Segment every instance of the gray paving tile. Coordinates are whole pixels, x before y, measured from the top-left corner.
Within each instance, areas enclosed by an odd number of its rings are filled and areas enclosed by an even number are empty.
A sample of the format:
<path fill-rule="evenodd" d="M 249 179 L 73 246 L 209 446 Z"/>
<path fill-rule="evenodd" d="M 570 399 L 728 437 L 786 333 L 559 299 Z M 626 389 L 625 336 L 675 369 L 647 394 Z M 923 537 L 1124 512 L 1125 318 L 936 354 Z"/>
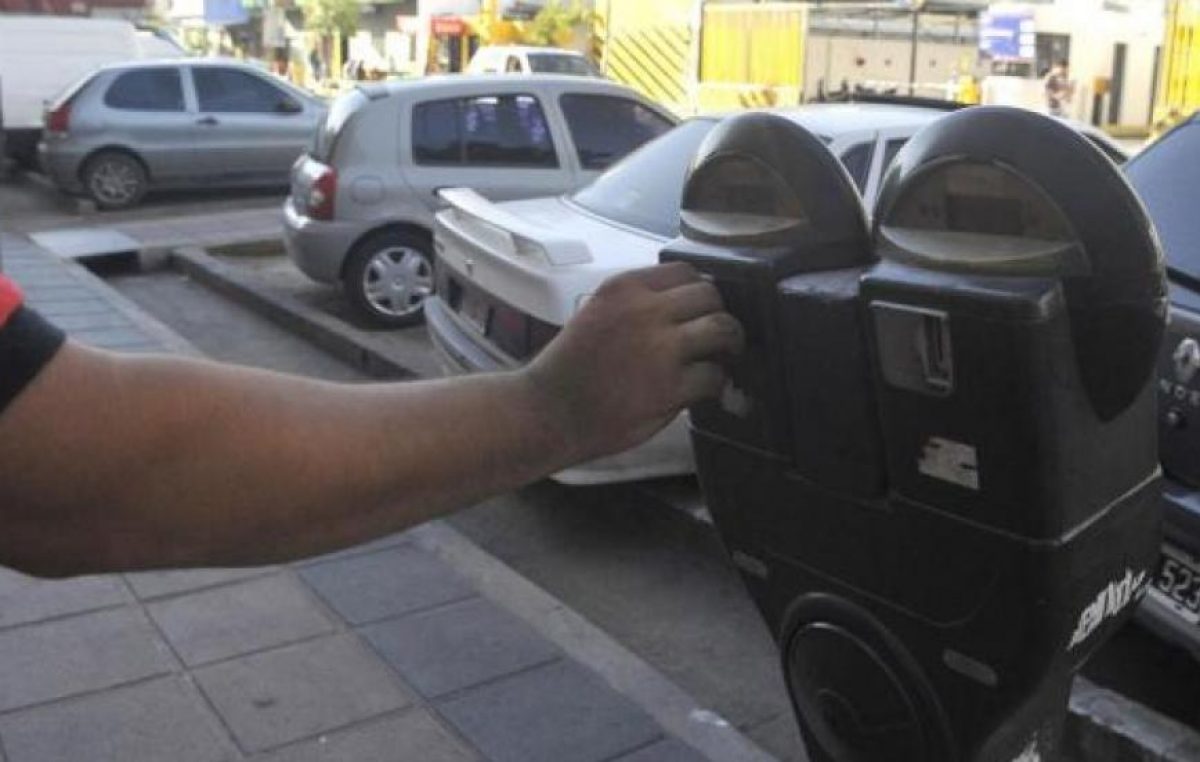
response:
<path fill-rule="evenodd" d="M 124 346 L 141 345 L 151 340 L 144 332 L 131 326 L 126 328 L 102 328 L 67 331 L 73 338 L 82 343 L 103 348 L 116 348 Z"/>
<path fill-rule="evenodd" d="M 460 603 L 379 623 L 363 629 L 361 633 L 390 665 L 396 668 L 408 683 L 426 696 L 436 697 L 528 668 L 561 656 L 557 648 L 522 621 L 484 598 L 475 598 Z"/>
<path fill-rule="evenodd" d="M 78 285 L 64 285 L 60 286 L 31 287 L 23 290 L 28 302 L 33 305 L 73 302 L 92 297 L 92 293 L 86 288 Z"/>
<path fill-rule="evenodd" d="M 399 546 L 407 543 L 407 535 L 402 532 L 386 536 L 338 551 L 305 559 L 295 562 L 294 566 L 309 566 L 326 562 L 368 553 Z"/>
<path fill-rule="evenodd" d="M 351 623 L 357 625 L 464 598 L 474 594 L 473 589 L 450 567 L 429 553 L 413 547 L 401 547 L 301 568 L 300 574 L 335 610 Z"/>
<path fill-rule="evenodd" d="M 663 740 L 641 749 L 631 754 L 619 757 L 613 762 L 707 762 L 708 758 L 702 755 L 694 749 L 678 740 L 673 738 Z"/>
<path fill-rule="evenodd" d="M 157 636 L 150 622 L 130 607 L 103 611 L 0 632 L 0 663 L 3 677 L 0 681 L 0 712 L 138 680 L 170 671 L 176 665 L 166 646 Z"/>
<path fill-rule="evenodd" d="M 133 328 L 134 324 L 128 318 L 114 310 L 101 313 L 68 315 L 58 314 L 53 318 L 53 322 L 63 330 L 71 332 L 75 331 L 123 328 Z"/>
<path fill-rule="evenodd" d="M 288 747 L 259 760 L 263 762 L 395 762 L 400 761 L 425 762 L 471 762 L 480 758 L 423 710 L 412 709 L 397 717 L 392 717 Z"/>
<path fill-rule="evenodd" d="M 95 576 L 61 580 L 47 580 L 34 578 L 0 567 L 0 628 L 35 622 L 45 619 L 116 606 L 131 601 L 131 596 L 118 576 Z"/>
<path fill-rule="evenodd" d="M 176 570 L 143 572 L 123 575 L 138 599 L 147 600 L 229 583 L 263 575 L 275 569 L 273 567 L 257 568 Z"/>
<path fill-rule="evenodd" d="M 334 627 L 306 588 L 290 574 L 283 573 L 159 601 L 148 605 L 147 610 L 186 665 L 193 666 L 302 640 L 333 631 Z"/>
<path fill-rule="evenodd" d="M 471 690 L 439 705 L 439 711 L 489 759 L 498 762 L 599 762 L 650 743 L 662 735 L 662 731 L 647 714 L 576 663 L 560 661 Z"/>
<path fill-rule="evenodd" d="M 195 690 L 178 677 L 169 677 L 20 712 L 0 718 L 0 735 L 9 755 L 9 762 L 119 762 L 224 762 L 239 759 L 237 753 Z"/>
<path fill-rule="evenodd" d="M 392 672 L 353 634 L 343 634 L 204 667 L 193 674 L 244 750 L 257 752 L 271 749 L 405 707 L 411 701 Z"/>
<path fill-rule="evenodd" d="M 112 305 L 98 298 L 90 298 L 72 302 L 67 302 L 47 304 L 39 308 L 43 316 L 53 321 L 66 316 L 103 314 L 113 312 Z"/>

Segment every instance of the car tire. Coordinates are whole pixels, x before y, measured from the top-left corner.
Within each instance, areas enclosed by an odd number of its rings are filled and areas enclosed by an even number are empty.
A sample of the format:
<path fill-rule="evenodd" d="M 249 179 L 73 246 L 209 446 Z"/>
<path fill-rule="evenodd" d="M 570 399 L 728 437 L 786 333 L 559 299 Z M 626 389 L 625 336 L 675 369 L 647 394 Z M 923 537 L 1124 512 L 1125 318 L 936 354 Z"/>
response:
<path fill-rule="evenodd" d="M 148 176 L 142 163 L 132 155 L 121 151 L 103 151 L 88 159 L 81 175 L 85 191 L 100 209 L 109 210 L 125 209 L 137 205 L 146 193 L 148 186 Z"/>
<path fill-rule="evenodd" d="M 358 243 L 350 253 L 344 273 L 343 286 L 347 297 L 357 312 L 374 325 L 382 327 L 404 327 L 420 324 L 424 317 L 424 299 L 432 293 L 434 285 L 432 246 L 427 236 L 396 230 L 385 230 L 370 235 Z"/>

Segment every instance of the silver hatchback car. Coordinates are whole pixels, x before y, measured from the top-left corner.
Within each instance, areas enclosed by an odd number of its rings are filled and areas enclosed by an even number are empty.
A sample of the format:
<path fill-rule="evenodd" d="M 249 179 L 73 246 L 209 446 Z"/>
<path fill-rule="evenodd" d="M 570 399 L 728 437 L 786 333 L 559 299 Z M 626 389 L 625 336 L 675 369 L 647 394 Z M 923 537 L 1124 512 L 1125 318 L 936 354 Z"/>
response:
<path fill-rule="evenodd" d="M 676 118 L 627 87 L 601 79 L 556 75 L 457 75 L 366 86 L 337 98 L 306 155 L 295 164 L 291 195 L 283 207 L 286 249 L 300 270 L 319 283 L 341 283 L 351 304 L 367 319 L 380 326 L 406 326 L 422 320 L 423 300 L 433 289 L 433 215 L 444 206 L 437 191 L 452 187 L 469 187 L 492 201 L 562 194 L 585 185 L 626 154 L 675 126 Z"/>
<path fill-rule="evenodd" d="M 67 192 L 88 194 L 102 209 L 133 207 L 150 188 L 286 186 L 290 168 L 307 144 L 327 109 L 319 99 L 256 67 L 232 60 L 177 59 L 105 66 L 66 90 L 46 108 L 44 136 L 38 148 L 43 169 L 55 184 Z"/>

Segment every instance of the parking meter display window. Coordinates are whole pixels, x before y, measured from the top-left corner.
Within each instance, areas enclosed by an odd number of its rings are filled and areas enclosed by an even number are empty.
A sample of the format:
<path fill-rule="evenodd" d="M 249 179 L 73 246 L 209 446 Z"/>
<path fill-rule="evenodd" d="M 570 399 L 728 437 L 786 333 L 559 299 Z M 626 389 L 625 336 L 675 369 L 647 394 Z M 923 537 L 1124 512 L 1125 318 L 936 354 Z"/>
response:
<path fill-rule="evenodd" d="M 795 230 L 808 222 L 804 206 L 794 191 L 774 170 L 755 158 L 741 155 L 730 155 L 717 158 L 697 169 L 689 183 L 681 207 L 681 221 L 689 230 L 729 243 L 769 239 Z"/>

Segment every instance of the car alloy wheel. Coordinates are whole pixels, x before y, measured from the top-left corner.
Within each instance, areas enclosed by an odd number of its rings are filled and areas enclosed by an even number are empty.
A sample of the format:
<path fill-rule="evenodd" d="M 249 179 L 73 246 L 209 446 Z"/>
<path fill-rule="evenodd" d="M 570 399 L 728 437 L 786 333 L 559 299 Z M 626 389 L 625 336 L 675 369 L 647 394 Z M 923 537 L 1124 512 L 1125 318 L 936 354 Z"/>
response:
<path fill-rule="evenodd" d="M 129 207 L 137 203 L 145 192 L 146 180 L 144 171 L 136 159 L 121 153 L 104 153 L 92 159 L 87 166 L 85 180 L 88 192 L 100 208 L 113 209 Z"/>

